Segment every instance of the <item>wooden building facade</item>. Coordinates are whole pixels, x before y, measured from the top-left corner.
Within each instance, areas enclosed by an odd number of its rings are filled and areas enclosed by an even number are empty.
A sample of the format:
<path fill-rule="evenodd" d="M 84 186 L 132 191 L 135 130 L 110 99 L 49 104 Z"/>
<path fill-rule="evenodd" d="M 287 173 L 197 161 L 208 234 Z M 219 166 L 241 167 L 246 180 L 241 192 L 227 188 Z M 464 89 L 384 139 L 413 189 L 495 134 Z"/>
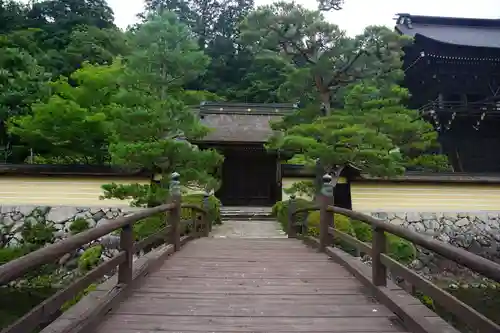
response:
<path fill-rule="evenodd" d="M 414 42 L 405 49 L 404 65 L 405 75 L 404 85 L 408 88 L 411 94 L 410 107 L 420 109 L 427 120 L 433 124 L 438 132 L 443 153 L 448 155 L 456 172 L 500 172 L 500 156 L 491 149 L 500 145 L 500 19 L 476 19 L 421 16 L 406 14 L 399 14 L 395 31 L 413 38 Z"/>
<path fill-rule="evenodd" d="M 282 188 L 281 159 L 278 153 L 274 153 L 265 149 L 264 145 L 272 134 L 270 122 L 278 120 L 284 115 L 294 112 L 296 106 L 291 104 L 249 104 L 227 103 L 202 103 L 198 111 L 201 122 L 213 130 L 201 141 L 195 143 L 201 148 L 214 148 L 226 157 L 219 174 L 222 179 L 222 186 L 215 194 L 225 206 L 271 206 L 282 198 Z"/>

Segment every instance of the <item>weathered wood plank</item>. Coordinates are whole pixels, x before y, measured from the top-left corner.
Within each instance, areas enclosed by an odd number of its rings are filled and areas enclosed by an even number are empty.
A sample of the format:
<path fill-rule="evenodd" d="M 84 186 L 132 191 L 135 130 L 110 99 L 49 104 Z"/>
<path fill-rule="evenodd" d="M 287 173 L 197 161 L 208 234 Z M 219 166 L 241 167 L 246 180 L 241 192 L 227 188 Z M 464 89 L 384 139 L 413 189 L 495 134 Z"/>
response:
<path fill-rule="evenodd" d="M 293 303 L 300 302 L 300 304 L 335 305 L 343 304 L 350 305 L 363 304 L 361 305 L 374 304 L 378 304 L 372 296 L 360 294 L 340 295 L 333 297 L 326 295 L 282 295 L 278 296 L 272 295 L 242 295 L 218 294 L 211 294 L 208 299 L 204 294 L 189 293 L 191 294 L 173 293 L 165 293 L 155 294 L 143 292 L 139 289 L 130 297 L 140 301 L 144 299 L 151 300 L 196 300 L 196 305 L 201 300 L 202 302 L 207 299 L 213 301 L 218 301 L 234 303 L 249 303 L 258 300 L 264 303 L 269 302 L 283 303 L 284 302 Z"/>
<path fill-rule="evenodd" d="M 359 288 L 359 283 L 354 277 L 337 279 L 311 279 L 299 278 L 277 279 L 262 278 L 260 279 L 252 279 L 244 278 L 240 279 L 220 278 L 199 278 L 187 276 L 188 277 L 164 277 L 150 276 L 144 281 L 143 286 L 148 287 L 161 287 L 168 283 L 172 287 L 182 286 L 186 285 L 192 287 L 200 285 L 207 287 L 219 288 L 224 287 L 224 288 L 236 286 L 261 287 L 274 287 L 287 286 L 296 288 L 313 286 L 319 288 L 326 287 L 334 289 L 355 288 Z"/>
<path fill-rule="evenodd" d="M 326 317 L 337 318 L 360 317 L 388 317 L 393 314 L 385 307 L 377 304 L 326 304 L 306 303 L 296 298 L 300 303 L 300 307 L 286 299 L 280 301 L 277 296 L 270 299 L 263 295 L 258 295 L 252 298 L 246 297 L 244 302 L 234 296 L 226 299 L 200 299 L 195 302 L 191 299 L 181 299 L 177 298 L 163 299 L 140 297 L 132 297 L 134 301 L 125 303 L 114 312 L 118 314 L 154 315 L 165 316 L 214 316 L 219 317 L 230 316 L 243 317 L 247 316 L 256 317 Z"/>
<path fill-rule="evenodd" d="M 281 240 L 213 239 L 204 238 L 193 241 L 167 261 L 161 268 L 144 278 L 139 288 L 125 301 L 111 312 L 98 329 L 97 333 L 168 332 L 341 332 L 373 333 L 406 332 L 394 319 L 394 314 L 385 307 L 377 303 L 366 291 L 365 287 L 342 267 L 321 254 L 292 239 Z"/>
<path fill-rule="evenodd" d="M 122 332 L 125 328 L 129 330 L 143 331 L 189 332 L 193 330 L 197 331 L 214 332 L 326 332 L 404 332 L 396 325 L 386 318 L 304 318 L 282 317 L 275 318 L 257 317 L 226 317 L 204 316 L 178 316 L 170 317 L 150 315 L 122 315 L 118 314 L 113 316 L 100 327 L 100 332 L 118 332 Z"/>
<path fill-rule="evenodd" d="M 324 270 L 317 271 L 304 269 L 300 270 L 295 270 L 291 269 L 285 272 L 274 269 L 270 269 L 255 267 L 249 267 L 243 272 L 234 267 L 222 268 L 218 267 L 213 269 L 200 269 L 199 271 L 193 272 L 188 269 L 171 269 L 159 271 L 149 275 L 153 277 L 162 277 L 166 276 L 173 277 L 210 278 L 223 278 L 236 279 L 240 278 L 253 279 L 261 279 L 263 278 L 276 279 L 302 278 L 307 279 L 340 279 L 353 276 L 344 271 L 339 271 L 331 272 Z"/>

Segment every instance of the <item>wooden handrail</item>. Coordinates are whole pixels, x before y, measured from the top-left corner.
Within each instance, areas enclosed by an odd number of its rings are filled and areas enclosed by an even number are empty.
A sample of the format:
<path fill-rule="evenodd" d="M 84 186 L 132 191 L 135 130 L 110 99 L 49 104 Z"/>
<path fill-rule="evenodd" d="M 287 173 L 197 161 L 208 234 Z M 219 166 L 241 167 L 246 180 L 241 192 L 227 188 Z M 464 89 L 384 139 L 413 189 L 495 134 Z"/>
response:
<path fill-rule="evenodd" d="M 330 206 L 329 210 L 348 217 L 355 220 L 369 224 L 373 227 L 400 237 L 434 252 L 446 258 L 466 267 L 491 279 L 500 282 L 500 265 L 485 258 L 465 250 L 421 234 L 400 226 L 376 219 L 368 215 L 361 213 L 338 207 Z"/>
<path fill-rule="evenodd" d="M 423 247 L 459 264 L 464 266 L 493 280 L 500 282 L 500 265 L 494 262 L 465 250 L 445 243 L 400 226 L 376 219 L 371 216 L 358 212 L 334 206 L 329 206 L 328 211 L 333 212 L 370 225 L 374 228 L 390 233 Z M 302 208 L 295 211 L 293 215 L 303 212 L 307 212 L 320 210 L 320 206 L 316 205 L 310 207 Z"/>
<path fill-rule="evenodd" d="M 333 213 L 343 215 L 355 220 L 368 224 L 372 227 L 373 236 L 371 245 L 360 241 L 354 237 L 335 229 L 334 221 L 327 226 L 319 226 L 320 235 L 318 243 L 320 251 L 327 246 L 332 246 L 331 241 L 324 243 L 329 237 L 335 236 L 341 239 L 361 252 L 369 254 L 372 259 L 372 269 L 371 284 L 376 287 L 382 287 L 387 285 L 387 270 L 393 270 L 406 281 L 424 292 L 447 310 L 480 332 L 500 332 L 500 326 L 456 298 L 441 288 L 414 272 L 410 269 L 385 254 L 386 248 L 386 238 L 385 233 L 390 233 L 434 252 L 445 258 L 453 261 L 497 282 L 500 282 L 500 265 L 485 258 L 410 230 L 400 226 L 376 219 L 371 216 L 358 212 L 326 204 L 329 200 L 320 200 L 320 204 L 294 210 L 289 212 L 288 230 L 294 230 L 294 222 L 296 214 L 320 210 L 320 215 L 332 215 L 328 218 L 320 217 L 320 225 L 333 220 Z M 327 236 L 324 235 L 326 229 Z M 306 232 L 303 228 L 302 233 Z"/>
<path fill-rule="evenodd" d="M 176 195 L 172 195 L 172 202 L 170 203 L 142 210 L 129 216 L 121 217 L 104 224 L 70 237 L 57 243 L 45 247 L 0 266 L 0 287 L 22 276 L 31 270 L 45 264 L 52 263 L 66 254 L 102 237 L 116 230 L 121 229 L 120 240 L 120 252 L 110 260 L 106 261 L 41 303 L 13 324 L 0 332 L 3 333 L 22 333 L 31 331 L 37 328 L 40 324 L 59 311 L 62 305 L 73 298 L 92 283 L 114 270 L 118 266 L 118 277 L 117 282 L 119 286 L 128 286 L 133 280 L 133 254 L 159 240 L 173 245 L 173 252 L 179 250 L 181 242 L 180 232 L 181 222 L 181 209 L 190 209 L 194 212 L 201 213 L 204 235 L 208 236 L 210 224 L 207 209 L 191 204 L 181 204 L 180 192 Z M 151 216 L 165 212 L 169 214 L 168 223 L 166 227 L 138 242 L 134 242 L 133 227 L 134 223 Z M 193 220 L 195 236 L 198 236 L 198 220 Z"/>
<path fill-rule="evenodd" d="M 76 250 L 82 246 L 108 234 L 116 230 L 158 213 L 165 212 L 173 208 L 174 204 L 167 204 L 147 209 L 146 209 L 129 216 L 118 218 L 100 226 L 87 230 L 56 243 L 27 254 L 19 258 L 6 263 L 0 267 L 0 286 L 20 277 L 24 274 L 32 269 L 54 261 L 72 251 Z"/>

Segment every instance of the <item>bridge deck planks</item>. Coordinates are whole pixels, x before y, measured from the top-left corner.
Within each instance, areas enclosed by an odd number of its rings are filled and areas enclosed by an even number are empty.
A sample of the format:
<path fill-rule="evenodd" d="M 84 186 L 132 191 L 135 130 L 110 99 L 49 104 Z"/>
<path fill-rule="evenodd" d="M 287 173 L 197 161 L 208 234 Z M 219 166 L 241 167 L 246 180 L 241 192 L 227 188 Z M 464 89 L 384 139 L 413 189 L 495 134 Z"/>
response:
<path fill-rule="evenodd" d="M 160 269 L 145 277 L 138 288 L 132 292 L 131 296 L 109 313 L 97 329 L 97 333 L 200 332 L 338 332 L 376 333 L 406 332 L 397 322 L 393 313 L 369 297 L 360 283 L 340 266 L 296 240 L 288 239 L 224 239 L 202 238 L 189 243 L 182 250 L 166 261 Z"/>

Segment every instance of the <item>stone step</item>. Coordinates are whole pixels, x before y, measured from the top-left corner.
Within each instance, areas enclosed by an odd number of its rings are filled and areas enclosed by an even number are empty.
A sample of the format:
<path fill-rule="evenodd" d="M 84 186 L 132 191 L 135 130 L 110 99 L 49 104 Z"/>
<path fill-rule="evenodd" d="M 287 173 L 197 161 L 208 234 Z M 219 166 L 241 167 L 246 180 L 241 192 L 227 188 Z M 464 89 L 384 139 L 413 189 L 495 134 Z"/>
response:
<path fill-rule="evenodd" d="M 259 221 L 275 221 L 275 218 L 271 216 L 232 216 L 230 217 L 221 217 L 222 222 L 224 223 L 224 221 L 250 221 L 254 220 Z"/>
<path fill-rule="evenodd" d="M 240 211 L 259 212 L 270 212 L 272 211 L 272 207 L 263 207 L 255 206 L 257 207 L 247 206 L 222 206 L 221 209 L 221 211 Z"/>
<path fill-rule="evenodd" d="M 272 209 L 269 207 L 221 207 L 221 216 L 222 220 L 274 220 L 274 218 L 271 214 Z"/>
<path fill-rule="evenodd" d="M 269 213 L 259 213 L 239 212 L 235 212 L 233 213 L 221 213 L 221 218 L 243 218 L 247 217 L 252 218 L 272 218 L 273 216 Z"/>

